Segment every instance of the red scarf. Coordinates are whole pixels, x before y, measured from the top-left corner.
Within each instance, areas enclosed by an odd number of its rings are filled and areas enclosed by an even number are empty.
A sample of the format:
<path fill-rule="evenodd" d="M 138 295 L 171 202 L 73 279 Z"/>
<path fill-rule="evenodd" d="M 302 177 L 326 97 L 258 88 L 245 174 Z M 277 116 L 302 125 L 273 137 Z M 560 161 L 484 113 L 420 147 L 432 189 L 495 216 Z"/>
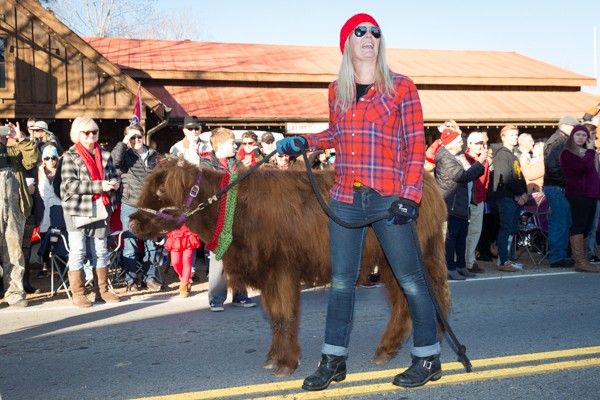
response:
<path fill-rule="evenodd" d="M 75 148 L 85 165 L 92 181 L 103 180 L 104 175 L 103 174 L 104 170 L 102 162 L 102 154 L 100 146 L 96 142 L 93 151 L 93 157 L 87 149 L 80 143 L 76 143 Z M 93 194 L 92 200 L 95 201 L 102 196 L 103 204 L 108 206 L 110 200 L 106 192 L 101 193 L 103 194 Z"/>
<path fill-rule="evenodd" d="M 255 149 L 254 149 L 249 153 L 246 152 L 243 146 L 238 152 L 238 156 L 240 160 L 243 160 L 244 159 L 246 155 L 251 155 L 251 166 L 257 165 L 256 164 L 256 158 Z"/>

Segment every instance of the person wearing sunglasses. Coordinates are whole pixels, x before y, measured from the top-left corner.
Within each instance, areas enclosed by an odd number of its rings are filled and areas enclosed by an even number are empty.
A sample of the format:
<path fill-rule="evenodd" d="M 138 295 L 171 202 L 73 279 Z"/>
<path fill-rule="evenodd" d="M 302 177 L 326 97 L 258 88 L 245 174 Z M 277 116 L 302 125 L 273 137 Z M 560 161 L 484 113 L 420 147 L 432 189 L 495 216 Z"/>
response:
<path fill-rule="evenodd" d="M 413 333 L 412 364 L 407 370 L 394 378 L 393 384 L 405 387 L 417 387 L 442 376 L 436 312 L 425 281 L 423 261 L 416 249 L 419 243 L 415 226 L 422 192 L 426 148 L 421 104 L 415 84 L 410 78 L 390 71 L 386 61 L 384 33 L 375 19 L 367 14 L 356 14 L 341 27 L 339 44 L 342 56 L 338 79 L 329 86 L 329 128 L 317 134 L 284 138 L 277 143 L 278 152 L 296 156 L 305 148 L 311 150 L 336 148 L 336 179 L 330 193 L 330 207 L 339 218 L 349 223 L 361 223 L 372 217 L 388 214 L 388 218 L 372 224 L 395 276 L 407 299 L 412 317 Z M 353 229 L 343 227 L 330 220 L 329 224 L 332 267 L 332 284 L 329 290 L 324 344 L 317 370 L 305 379 L 302 388 L 306 390 L 323 390 L 332 382 L 344 380 L 347 374 L 346 363 L 353 317 L 355 287 L 360 271 L 362 248 L 368 227 Z"/>
<path fill-rule="evenodd" d="M 173 145 L 170 149 L 169 153 L 173 156 L 177 157 L 181 156 L 188 162 L 198 165 L 200 164 L 200 157 L 209 155 L 212 149 L 207 139 L 203 140 L 206 134 L 202 134 L 203 124 L 197 116 L 185 116 L 183 124 L 178 126 L 183 129 L 184 138 Z M 200 278 L 196 273 L 196 249 L 192 256 L 192 282 L 199 282 Z"/>
<path fill-rule="evenodd" d="M 247 131 L 242 134 L 241 141 L 241 145 L 237 153 L 236 158 L 242 162 L 245 167 L 250 167 L 256 165 L 257 162 L 263 159 L 263 155 L 262 155 L 258 145 L 258 137 L 255 132 L 251 131 Z"/>
<path fill-rule="evenodd" d="M 60 142 L 54 133 L 48 129 L 48 124 L 44 121 L 40 120 L 36 120 L 30 127 L 28 124 L 28 129 L 31 134 L 31 139 L 37 146 L 41 153 L 46 145 L 50 145 L 54 146 L 57 150 L 59 157 L 63 152 L 63 148 L 60 143 Z"/>
<path fill-rule="evenodd" d="M 173 145 L 170 149 L 169 153 L 176 157 L 181 155 L 186 160 L 194 164 L 199 164 L 200 158 L 200 154 L 203 150 L 201 148 L 203 144 L 200 139 L 200 135 L 202 132 L 202 127 L 203 125 L 197 116 L 186 116 L 184 119 L 183 124 L 178 126 L 183 129 L 184 138 Z"/>
<path fill-rule="evenodd" d="M 96 301 L 113 303 L 121 301 L 119 297 L 108 290 L 107 239 L 110 230 L 108 222 L 112 213 L 116 208 L 116 192 L 120 186 L 120 180 L 110 152 L 103 149 L 98 145 L 99 127 L 91 117 L 76 117 L 72 124 L 69 137 L 74 144 L 62 156 L 60 194 L 68 236 L 69 251 L 68 268 L 69 285 L 73 295 L 73 304 L 80 308 L 91 307 L 92 303 L 85 295 L 85 276 L 83 268 L 86 257 L 86 242 L 90 244 L 94 278 L 97 284 Z M 89 217 L 89 221 L 96 217 L 105 217 L 84 225 L 77 221 L 84 219 L 76 217 Z M 100 209 L 104 207 L 106 212 Z"/>
<path fill-rule="evenodd" d="M 126 292 L 135 292 L 139 291 L 137 268 L 138 240 L 129 229 L 129 216 L 137 211 L 136 204 L 141 193 L 144 180 L 157 165 L 159 153 L 144 144 L 144 129 L 138 125 L 131 125 L 124 128 L 124 139 L 117 143 L 111 153 L 116 168 L 119 172 L 121 179 L 121 208 L 120 217 L 123 234 L 123 265 L 125 273 Z M 150 290 L 159 292 L 163 286 L 157 277 L 156 254 L 156 243 L 152 240 L 141 241 L 143 248 L 142 273 L 142 280 Z"/>
<path fill-rule="evenodd" d="M 44 147 L 42 154 L 42 163 L 38 168 L 36 191 L 34 192 L 36 221 L 37 226 L 39 226 L 39 232 L 42 244 L 50 226 L 56 226 L 51 224 L 51 212 L 56 213 L 63 214 L 60 198 L 58 197 L 53 189 L 53 182 L 56 176 L 59 157 L 57 149 L 51 143 Z M 41 256 L 42 260 L 42 267 L 37 276 L 39 278 L 44 278 L 48 277 L 50 249 L 49 245 Z"/>

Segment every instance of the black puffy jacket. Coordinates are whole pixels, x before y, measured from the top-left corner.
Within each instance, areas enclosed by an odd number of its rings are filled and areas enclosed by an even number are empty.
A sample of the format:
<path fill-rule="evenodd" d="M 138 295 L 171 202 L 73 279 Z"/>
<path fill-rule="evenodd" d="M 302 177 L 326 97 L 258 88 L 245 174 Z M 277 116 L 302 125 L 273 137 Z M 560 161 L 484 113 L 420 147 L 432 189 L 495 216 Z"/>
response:
<path fill-rule="evenodd" d="M 462 163 L 443 146 L 437 152 L 435 158 L 436 166 L 435 173 L 437 182 L 440 188 L 448 209 L 448 214 L 460 218 L 465 219 L 469 219 L 469 203 L 468 182 L 472 182 L 483 174 L 485 169 L 481 163 L 477 162 L 471 165 L 469 169 L 465 170 Z"/>
<path fill-rule="evenodd" d="M 132 206 L 136 206 L 137 201 L 141 193 L 143 182 L 146 176 L 156 167 L 159 154 L 153 149 L 146 147 L 148 154 L 146 163 L 136 154 L 134 150 L 130 148 L 123 142 L 118 142 L 113 149 L 111 153 L 115 166 L 119 173 L 121 178 L 121 201 L 126 204 Z"/>

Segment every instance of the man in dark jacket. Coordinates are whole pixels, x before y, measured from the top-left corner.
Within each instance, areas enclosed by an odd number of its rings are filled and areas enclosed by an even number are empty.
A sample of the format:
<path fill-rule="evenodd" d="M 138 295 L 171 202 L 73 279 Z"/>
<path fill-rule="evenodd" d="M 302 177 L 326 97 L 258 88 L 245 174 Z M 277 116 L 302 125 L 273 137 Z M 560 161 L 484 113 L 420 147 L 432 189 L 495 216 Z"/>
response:
<path fill-rule="evenodd" d="M 525 204 L 528 198 L 526 181 L 521 171 L 519 160 L 513 153 L 513 149 L 517 145 L 518 135 L 518 130 L 517 126 L 507 125 L 501 131 L 502 145 L 496 144 L 492 145 L 493 152 L 494 178 L 494 192 L 499 211 L 500 227 L 497 240 L 498 248 L 498 271 L 513 272 L 523 268 L 522 264 L 509 260 L 510 249 L 514 236 L 517 232 L 521 207 Z"/>
<path fill-rule="evenodd" d="M 116 144 L 111 153 L 116 168 L 119 172 L 122 180 L 121 191 L 121 219 L 123 234 L 123 265 L 126 273 L 125 280 L 128 292 L 134 292 L 138 291 L 137 274 L 138 239 L 129 230 L 129 216 L 137 210 L 136 204 L 141 192 L 144 179 L 154 169 L 157 164 L 158 153 L 143 143 L 144 132 L 142 126 L 132 125 L 125 128 L 123 141 Z M 144 248 L 142 265 L 143 279 L 149 289 L 156 291 L 161 290 L 162 284 L 157 280 L 156 251 L 156 246 L 153 240 L 147 240 L 143 242 Z"/>
<path fill-rule="evenodd" d="M 485 153 L 480 154 L 476 162 L 471 166 L 461 152 L 463 141 L 460 134 L 450 129 L 445 129 L 440 138 L 442 145 L 437 152 L 435 157 L 436 171 L 436 178 L 447 206 L 448 216 L 446 239 L 446 259 L 448 270 L 448 279 L 455 280 L 463 280 L 467 277 L 472 277 L 476 275 L 467 269 L 465 257 L 466 253 L 466 240 L 469 223 L 469 205 L 473 198 L 473 181 L 484 173 L 484 164 L 487 157 Z"/>
<path fill-rule="evenodd" d="M 559 121 L 559 125 L 557 131 L 549 138 L 544 147 L 544 165 L 545 169 L 543 186 L 543 190 L 550 207 L 550 213 L 548 221 L 548 235 L 549 249 L 548 258 L 551 267 L 559 268 L 570 267 L 574 266 L 573 262 L 567 255 L 567 250 L 569 243 L 569 231 L 571 224 L 571 215 L 570 206 L 564 194 L 565 180 L 560 165 L 559 158 L 560 154 L 564 147 L 566 141 L 574 127 L 579 124 L 576 118 L 569 116 L 564 116 Z"/>

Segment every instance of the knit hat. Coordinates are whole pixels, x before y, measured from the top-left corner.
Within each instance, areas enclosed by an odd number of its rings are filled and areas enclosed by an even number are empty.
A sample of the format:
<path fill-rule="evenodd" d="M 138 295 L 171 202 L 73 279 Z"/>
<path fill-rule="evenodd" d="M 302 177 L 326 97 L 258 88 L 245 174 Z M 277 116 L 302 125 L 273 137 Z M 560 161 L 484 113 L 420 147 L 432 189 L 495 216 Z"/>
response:
<path fill-rule="evenodd" d="M 360 13 L 355 15 L 348 19 L 341 29 L 340 34 L 340 49 L 343 55 L 344 51 L 344 47 L 348 37 L 353 31 L 360 23 L 369 22 L 378 27 L 379 27 L 378 23 L 374 18 L 367 14 L 363 13 Z"/>
<path fill-rule="evenodd" d="M 575 126 L 579 125 L 579 121 L 575 118 L 571 116 L 563 116 L 559 121 L 558 125 L 566 125 Z"/>
<path fill-rule="evenodd" d="M 578 124 L 578 125 L 575 126 L 571 132 L 571 136 L 573 136 L 576 132 L 583 131 L 585 132 L 589 140 L 590 135 L 590 131 L 589 130 L 586 126 Z"/>
<path fill-rule="evenodd" d="M 44 147 L 42 154 L 42 159 L 46 158 L 47 157 L 51 157 L 53 156 L 57 158 L 59 157 L 56 147 L 55 147 L 51 145 L 48 145 Z"/>
<path fill-rule="evenodd" d="M 440 139 L 442 143 L 445 147 L 451 147 L 461 141 L 462 139 L 461 135 L 457 132 L 451 129 L 445 129 L 442 133 Z"/>

